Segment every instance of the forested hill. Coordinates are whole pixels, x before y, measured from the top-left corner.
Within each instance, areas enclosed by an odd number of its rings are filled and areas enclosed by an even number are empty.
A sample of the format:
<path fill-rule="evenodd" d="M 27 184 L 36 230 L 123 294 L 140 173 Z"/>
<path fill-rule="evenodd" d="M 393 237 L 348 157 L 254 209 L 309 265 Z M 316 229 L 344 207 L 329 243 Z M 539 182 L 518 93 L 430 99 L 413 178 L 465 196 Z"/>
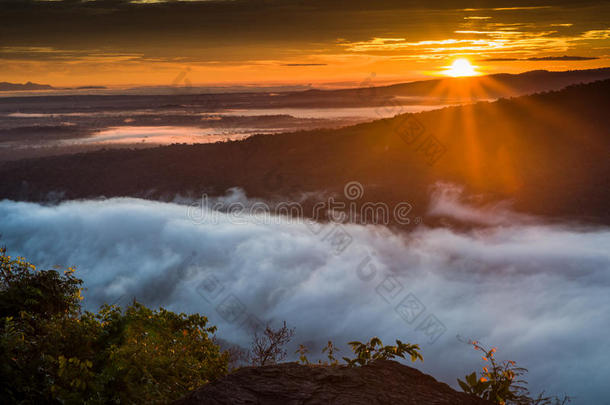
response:
<path fill-rule="evenodd" d="M 572 86 L 560 91 L 451 108 L 413 115 L 405 115 L 336 130 L 321 130 L 270 136 L 256 136 L 243 141 L 196 145 L 175 145 L 144 150 L 112 150 L 2 163 L 0 167 L 0 198 L 45 200 L 50 192 L 62 192 L 65 199 L 122 196 L 142 196 L 150 198 L 171 198 L 177 194 L 196 196 L 203 192 L 213 195 L 224 194 L 229 187 L 242 187 L 249 196 L 271 199 L 298 199 L 303 193 L 321 191 L 343 194 L 343 186 L 350 181 L 358 181 L 366 187 L 362 201 L 410 202 L 420 214 L 424 212 L 431 185 L 439 181 L 448 181 L 464 186 L 471 192 L 513 201 L 516 209 L 534 214 L 610 223 L 608 208 L 610 169 L 608 154 L 610 143 L 608 106 L 610 102 L 610 79 L 589 84 Z"/>

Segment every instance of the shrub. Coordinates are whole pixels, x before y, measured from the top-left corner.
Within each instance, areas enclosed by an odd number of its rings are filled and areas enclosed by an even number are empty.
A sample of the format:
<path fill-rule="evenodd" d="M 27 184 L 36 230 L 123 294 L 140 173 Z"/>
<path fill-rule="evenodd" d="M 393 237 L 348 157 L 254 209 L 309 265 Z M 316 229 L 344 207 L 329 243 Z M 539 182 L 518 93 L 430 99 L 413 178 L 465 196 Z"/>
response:
<path fill-rule="evenodd" d="M 152 310 L 135 301 L 124 310 L 114 306 L 103 306 L 98 313 L 82 312 L 80 306 L 82 281 L 74 277 L 74 270 L 70 269 L 62 274 L 54 270 L 38 270 L 22 258 L 12 259 L 2 248 L 0 258 L 0 396 L 7 403 L 64 403 L 68 404 L 143 403 L 163 403 L 179 398 L 191 390 L 227 373 L 228 353 L 221 353 L 211 336 L 217 328 L 207 325 L 207 319 L 200 315 L 177 314 L 164 309 Z"/>
<path fill-rule="evenodd" d="M 310 362 L 306 355 L 308 352 L 308 350 L 306 346 L 302 344 L 300 344 L 298 349 L 294 353 L 299 355 L 298 360 L 303 364 L 310 364 Z"/>
<path fill-rule="evenodd" d="M 317 364 L 322 365 L 326 365 L 335 366 L 339 364 L 339 360 L 333 355 L 337 352 L 340 351 L 333 343 L 332 341 L 328 341 L 327 345 L 322 349 L 322 354 L 326 353 L 327 361 L 318 360 Z M 302 344 L 300 344 L 298 349 L 295 352 L 295 354 L 299 354 L 299 361 L 303 364 L 310 364 L 309 360 L 306 355 L 308 353 L 308 349 Z"/>
<path fill-rule="evenodd" d="M 423 358 L 419 351 L 420 349 L 418 345 L 404 343 L 396 339 L 396 346 L 384 345 L 378 337 L 373 337 L 366 343 L 362 343 L 357 341 L 349 342 L 352 350 L 357 356 L 353 359 L 342 357 L 348 367 L 368 365 L 371 361 L 380 359 L 385 360 L 393 359 L 397 357 L 404 358 L 408 355 L 413 363 L 419 360 L 423 362 Z M 338 360 L 334 355 L 339 349 L 329 340 L 327 346 L 322 349 L 322 353 L 326 353 L 328 361 L 324 361 L 319 360 L 317 364 L 335 366 L 339 364 Z M 304 364 L 311 364 L 306 356 L 308 350 L 302 343 L 295 353 L 299 355 L 299 361 Z"/>
<path fill-rule="evenodd" d="M 268 324 L 262 334 L 256 332 L 253 337 L 250 355 L 250 361 L 253 366 L 261 366 L 278 363 L 286 358 L 287 352 L 283 347 L 294 337 L 294 328 L 288 328 L 284 320 L 283 326 L 274 331 Z"/>
<path fill-rule="evenodd" d="M 61 314 L 73 314 L 79 310 L 82 297 L 80 294 L 82 281 L 74 276 L 74 269 L 70 268 L 60 274 L 57 270 L 36 271 L 36 267 L 20 257 L 12 258 L 6 254 L 6 248 L 0 248 L 0 317 L 5 318 L 10 317 L 17 318 L 22 311 L 33 313 L 46 317 Z"/>
<path fill-rule="evenodd" d="M 472 394 L 500 405 L 548 405 L 557 404 L 559 405 L 571 402 L 567 396 L 562 399 L 555 397 L 545 397 L 543 392 L 535 398 L 530 397 L 530 393 L 527 387 L 527 381 L 521 378 L 527 373 L 527 369 L 517 366 L 515 362 L 511 360 L 506 360 L 499 363 L 495 358 L 496 348 L 486 349 L 477 341 L 468 342 L 473 345 L 474 349 L 483 353 L 482 360 L 486 363 L 482 368 L 482 372 L 480 377 L 478 377 L 476 371 L 466 376 L 464 381 L 457 379 L 458 383 L 465 393 Z"/>
<path fill-rule="evenodd" d="M 371 361 L 379 359 L 387 360 L 397 357 L 405 358 L 408 354 L 412 362 L 419 360 L 423 362 L 423 358 L 419 351 L 420 349 L 418 345 L 404 343 L 396 339 L 396 346 L 384 345 L 378 337 L 373 337 L 368 343 L 362 343 L 357 341 L 349 342 L 349 344 L 356 355 L 354 359 L 343 357 L 348 366 L 365 365 L 369 364 Z"/>
<path fill-rule="evenodd" d="M 327 354 L 328 362 L 324 362 L 324 364 L 327 364 L 333 366 L 338 365 L 338 361 L 339 360 L 334 357 L 334 353 L 339 351 L 339 349 L 331 342 L 333 341 L 328 341 L 327 346 L 322 349 L 322 353 L 326 353 Z"/>

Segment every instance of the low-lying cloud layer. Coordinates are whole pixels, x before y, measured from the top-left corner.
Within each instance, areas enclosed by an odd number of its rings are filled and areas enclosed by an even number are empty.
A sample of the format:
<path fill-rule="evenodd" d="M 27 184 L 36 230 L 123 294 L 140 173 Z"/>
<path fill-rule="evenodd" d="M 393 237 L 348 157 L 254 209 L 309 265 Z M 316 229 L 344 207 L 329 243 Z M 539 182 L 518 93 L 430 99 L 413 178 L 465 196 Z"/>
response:
<path fill-rule="evenodd" d="M 421 226 L 403 235 L 378 226 L 265 222 L 250 216 L 238 221 L 225 214 L 214 215 L 214 223 L 189 220 L 185 205 L 126 199 L 67 202 L 54 206 L 8 201 L 0 202 L 0 230 L 2 241 L 13 255 L 23 255 L 38 266 L 74 266 L 87 287 L 85 305 L 92 310 L 103 302 L 125 304 L 135 297 L 149 305 L 166 307 L 178 311 L 205 313 L 219 328 L 218 337 L 247 346 L 252 325 L 267 322 L 277 325 L 283 320 L 296 327 L 295 344 L 306 343 L 314 354 L 330 339 L 340 344 L 377 335 L 386 341 L 398 338 L 422 345 L 425 362 L 417 367 L 450 384 L 481 365 L 479 354 L 456 338 L 456 334 L 499 347 L 498 357 L 512 359 L 530 369 L 531 390 L 571 394 L 576 404 L 604 403 L 610 392 L 606 379 L 610 372 L 610 296 L 610 230 L 545 225 L 516 215 L 510 217 L 502 206 L 502 221 L 489 221 L 493 207 L 477 214 L 474 208 L 457 207 L 454 191 L 448 201 L 442 192 L 434 208 L 436 215 L 466 216 L 486 225 L 467 232 Z"/>

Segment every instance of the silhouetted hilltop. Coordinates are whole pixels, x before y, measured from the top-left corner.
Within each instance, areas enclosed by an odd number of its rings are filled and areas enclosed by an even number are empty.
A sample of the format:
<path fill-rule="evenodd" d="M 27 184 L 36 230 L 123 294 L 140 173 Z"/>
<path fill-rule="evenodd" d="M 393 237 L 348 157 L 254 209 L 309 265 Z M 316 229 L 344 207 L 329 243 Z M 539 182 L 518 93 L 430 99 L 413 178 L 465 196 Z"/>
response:
<path fill-rule="evenodd" d="M 302 198 L 303 193 L 324 191 L 342 196 L 346 182 L 359 181 L 365 188 L 364 196 L 359 202 L 380 201 L 392 204 L 407 202 L 414 206 L 413 215 L 424 215 L 431 186 L 438 182 L 450 182 L 465 186 L 468 191 L 496 199 L 510 199 L 518 210 L 534 214 L 598 222 L 610 223 L 610 214 L 608 209 L 610 169 L 608 156 L 610 119 L 606 109 L 610 102 L 610 80 L 583 85 L 575 85 L 561 91 L 437 110 L 413 115 L 409 114 L 336 130 L 320 130 L 271 136 L 256 136 L 242 141 L 196 145 L 175 145 L 144 150 L 104 150 L 96 152 L 3 163 L 0 167 L 0 198 L 44 200 L 50 192 L 63 192 L 65 199 L 122 196 L 134 196 L 152 198 L 172 198 L 178 194 L 200 197 L 203 192 L 213 195 L 224 194 L 230 187 L 242 187 L 249 196 L 277 200 Z"/>
<path fill-rule="evenodd" d="M 438 405 L 484 405 L 490 402 L 454 390 L 448 386 L 417 370 L 394 361 L 378 360 L 369 365 L 351 368 L 343 366 L 301 365 L 294 363 L 288 363 L 259 367 L 245 367 L 219 380 L 210 383 L 174 403 L 174 405 L 265 404 L 272 405 L 299 404 L 392 405 L 396 404 L 409 405 L 433 404 Z"/>
<path fill-rule="evenodd" d="M 375 87 L 375 78 L 371 77 L 364 79 L 359 88 L 335 90 L 310 90 L 300 94 L 311 98 L 338 99 L 349 99 L 362 102 L 388 104 L 388 100 L 392 100 L 392 105 L 419 103 L 426 102 L 418 98 L 429 99 L 429 103 L 437 103 L 445 101 L 470 99 L 475 100 L 517 96 L 553 90 L 558 90 L 573 84 L 587 83 L 601 80 L 610 79 L 610 68 L 599 68 L 601 69 L 579 70 L 555 72 L 543 70 L 530 71 L 518 74 L 510 74 L 504 73 L 471 77 L 443 78 Z M 301 97 L 300 103 L 307 103 L 307 97 Z"/>
<path fill-rule="evenodd" d="M 51 90 L 55 88 L 51 86 L 44 84 L 39 84 L 28 81 L 28 82 L 24 84 L 4 82 L 0 82 L 0 91 L 10 91 L 31 90 Z"/>
<path fill-rule="evenodd" d="M 554 90 L 558 90 L 573 84 L 586 83 L 602 80 L 610 79 L 610 68 L 602 68 L 586 70 L 562 71 L 556 72 L 544 70 L 538 70 L 515 74 L 504 73 L 473 77 L 453 78 L 446 78 L 387 86 L 379 89 L 379 94 L 401 96 L 415 96 L 429 94 L 433 94 L 438 97 L 464 97 L 481 98 L 485 97 L 494 98 L 516 96 Z"/>

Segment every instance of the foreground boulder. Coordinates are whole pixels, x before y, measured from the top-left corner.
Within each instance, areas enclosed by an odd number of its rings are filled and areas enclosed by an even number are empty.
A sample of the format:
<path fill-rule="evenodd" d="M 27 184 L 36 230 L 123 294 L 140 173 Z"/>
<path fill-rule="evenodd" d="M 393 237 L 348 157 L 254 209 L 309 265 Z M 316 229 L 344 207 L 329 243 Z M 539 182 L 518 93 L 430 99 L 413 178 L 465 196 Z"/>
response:
<path fill-rule="evenodd" d="M 454 390 L 447 385 L 413 368 L 405 366 L 395 361 L 378 360 L 367 366 L 351 368 L 344 366 L 301 365 L 297 363 L 288 363 L 259 367 L 248 367 L 240 369 L 222 379 L 206 385 L 175 402 L 174 405 L 219 404 L 265 404 L 276 405 L 323 404 L 363 404 L 448 405 L 490 405 L 487 401 Z"/>

